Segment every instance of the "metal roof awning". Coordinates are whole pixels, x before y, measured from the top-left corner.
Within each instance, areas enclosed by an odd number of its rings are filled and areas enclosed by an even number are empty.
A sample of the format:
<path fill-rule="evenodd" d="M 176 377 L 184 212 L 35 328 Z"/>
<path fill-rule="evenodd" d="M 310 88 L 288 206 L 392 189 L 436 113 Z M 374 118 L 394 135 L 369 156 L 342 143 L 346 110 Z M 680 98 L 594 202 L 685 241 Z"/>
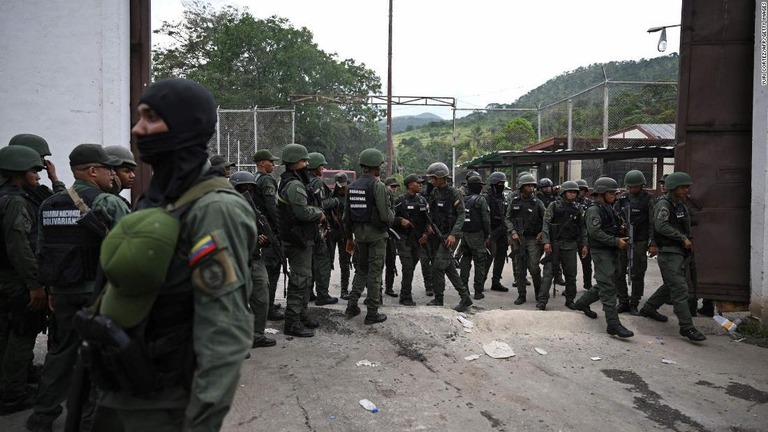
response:
<path fill-rule="evenodd" d="M 493 152 L 479 157 L 463 165 L 464 167 L 473 169 L 506 167 L 578 160 L 600 159 L 606 162 L 642 158 L 673 158 L 675 146 L 646 146 L 644 147 L 602 148 L 583 150 L 575 150 L 561 149 L 549 151 L 545 150 L 505 150 Z"/>

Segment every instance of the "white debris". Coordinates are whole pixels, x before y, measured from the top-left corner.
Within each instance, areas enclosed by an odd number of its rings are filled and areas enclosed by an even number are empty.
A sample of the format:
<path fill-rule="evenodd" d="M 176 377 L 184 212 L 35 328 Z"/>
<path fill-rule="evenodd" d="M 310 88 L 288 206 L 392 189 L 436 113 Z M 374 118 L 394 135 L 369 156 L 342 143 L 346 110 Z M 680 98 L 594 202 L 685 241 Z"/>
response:
<path fill-rule="evenodd" d="M 476 354 L 472 354 L 474 355 L 470 355 L 463 358 L 465 359 L 463 360 L 470 361 L 476 360 L 480 358 L 480 355 Z"/>
<path fill-rule="evenodd" d="M 373 367 L 379 366 L 379 363 L 377 362 L 373 362 L 369 360 L 366 359 L 366 360 L 357 361 L 356 366 L 360 366 Z"/>
<path fill-rule="evenodd" d="M 493 358 L 500 359 L 516 356 L 512 349 L 509 345 L 503 342 L 495 341 L 490 342 L 490 343 L 483 345 L 484 352 L 489 356 Z"/>
<path fill-rule="evenodd" d="M 541 355 L 547 355 L 548 353 L 544 349 L 537 347 L 535 348 L 534 348 L 537 353 Z"/>
<path fill-rule="evenodd" d="M 276 329 L 270 328 L 266 328 L 264 331 L 264 333 L 269 334 L 277 334 L 280 332 Z"/>
<path fill-rule="evenodd" d="M 471 321 L 461 316 L 458 316 L 457 318 L 459 322 L 461 322 L 464 328 L 466 329 L 470 329 L 474 328 L 474 323 Z"/>
<path fill-rule="evenodd" d="M 468 328 L 464 328 L 464 332 L 468 333 L 472 333 L 472 329 Z"/>
<path fill-rule="evenodd" d="M 676 365 L 677 363 L 676 361 L 668 359 L 662 359 L 662 363 L 667 364 Z"/>
<path fill-rule="evenodd" d="M 591 360 L 594 361 L 600 361 L 603 359 L 600 357 L 591 357 Z"/>

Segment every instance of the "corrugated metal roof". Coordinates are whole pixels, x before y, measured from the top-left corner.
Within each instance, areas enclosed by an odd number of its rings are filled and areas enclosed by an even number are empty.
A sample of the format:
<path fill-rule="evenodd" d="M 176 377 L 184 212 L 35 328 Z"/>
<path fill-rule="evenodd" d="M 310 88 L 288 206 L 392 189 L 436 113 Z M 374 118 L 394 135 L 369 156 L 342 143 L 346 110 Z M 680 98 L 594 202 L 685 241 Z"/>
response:
<path fill-rule="evenodd" d="M 637 126 L 641 129 L 648 135 L 652 138 L 663 139 L 675 139 L 676 124 L 638 124 Z"/>

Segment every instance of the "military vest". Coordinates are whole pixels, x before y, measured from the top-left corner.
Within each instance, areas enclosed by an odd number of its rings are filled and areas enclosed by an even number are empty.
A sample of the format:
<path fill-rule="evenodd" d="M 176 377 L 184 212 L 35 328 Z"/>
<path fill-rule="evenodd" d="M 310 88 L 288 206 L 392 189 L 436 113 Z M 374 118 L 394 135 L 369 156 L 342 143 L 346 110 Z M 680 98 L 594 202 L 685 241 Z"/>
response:
<path fill-rule="evenodd" d="M 485 196 L 489 206 L 490 212 L 490 223 L 491 231 L 500 227 L 504 227 L 504 220 L 507 211 L 508 203 L 504 198 L 503 193 L 498 196 L 496 193 L 488 192 Z"/>
<path fill-rule="evenodd" d="M 352 223 L 369 223 L 381 231 L 385 231 L 388 227 L 382 222 L 378 212 L 375 200 L 374 191 L 374 185 L 379 181 L 375 178 L 370 176 L 362 176 L 348 186 L 347 195 L 347 199 L 349 202 L 349 218 Z M 386 197 L 389 201 L 389 196 Z"/>
<path fill-rule="evenodd" d="M 638 203 L 632 203 L 628 194 L 622 195 L 617 202 L 617 208 L 624 214 L 626 206 L 630 207 L 630 222 L 633 226 L 634 238 L 635 241 L 645 241 L 649 239 L 649 209 L 652 197 L 647 192 L 643 192 Z"/>
<path fill-rule="evenodd" d="M 39 221 L 44 237 L 44 244 L 40 245 L 37 257 L 40 283 L 60 288 L 64 288 L 88 281 L 94 280 L 98 266 L 101 238 L 78 224 L 81 214 L 78 208 L 67 193 L 59 193 L 44 201 L 40 209 Z M 105 192 L 97 188 L 87 188 L 78 194 L 88 207 L 92 207 L 93 202 L 97 197 Z"/>
<path fill-rule="evenodd" d="M 521 195 L 515 194 L 512 198 L 510 204 L 510 215 L 517 231 L 523 229 L 523 235 L 527 237 L 536 236 L 543 228 L 543 216 L 540 211 L 538 204 L 540 201 L 532 195 L 531 199 L 522 199 Z"/>
<path fill-rule="evenodd" d="M 583 222 L 581 211 L 581 207 L 575 202 L 568 202 L 561 200 L 557 200 L 554 205 L 553 212 L 552 224 L 558 224 L 560 231 L 557 239 L 551 238 L 551 240 L 555 240 L 574 241 L 578 239 L 580 232 L 580 226 Z"/>
<path fill-rule="evenodd" d="M 418 193 L 413 196 L 407 193 L 398 197 L 395 207 L 396 216 L 404 218 L 411 222 L 413 227 L 405 228 L 398 224 L 394 228 L 401 236 L 413 233 L 417 236 L 421 236 L 426 229 L 427 221 L 428 204 L 426 199 Z"/>
<path fill-rule="evenodd" d="M 7 203 L 12 197 L 16 196 L 23 198 L 31 215 L 36 218 L 38 206 L 35 201 L 28 193 L 24 192 L 20 189 L 14 187 L 12 188 L 4 188 L 0 189 L 0 215 L 3 212 Z M 7 252 L 6 240 L 1 229 L 0 232 L 0 269 L 14 269 Z M 36 223 L 33 223 L 28 237 L 28 241 L 33 252 L 37 250 L 37 241 L 38 227 Z"/>
<path fill-rule="evenodd" d="M 457 192 L 453 194 L 454 189 L 450 186 L 446 186 L 443 188 L 434 188 L 431 196 L 430 207 L 433 214 L 433 220 L 442 233 L 446 235 L 452 231 L 457 217 L 455 206 L 454 204 L 456 199 L 461 199 L 461 195 Z"/>
<path fill-rule="evenodd" d="M 278 189 L 278 210 L 280 217 L 278 224 L 278 231 L 280 238 L 285 245 L 301 248 L 305 248 L 309 244 L 313 244 L 318 230 L 315 221 L 299 221 L 294 214 L 292 206 L 285 195 L 285 191 L 290 182 L 299 182 L 301 187 L 305 188 L 308 198 L 308 204 L 314 203 L 311 191 L 306 186 L 298 174 L 292 171 L 286 171 L 281 176 L 281 180 Z"/>
<path fill-rule="evenodd" d="M 543 204 L 546 209 L 551 203 L 556 201 L 556 195 L 552 194 L 546 194 L 539 192 L 536 193 L 536 198 L 540 200 Z"/>
<path fill-rule="evenodd" d="M 476 205 L 480 195 L 474 194 L 464 198 L 465 217 L 463 226 L 462 227 L 462 232 L 471 233 L 479 232 L 483 230 L 482 215 L 480 208 Z"/>
<path fill-rule="evenodd" d="M 595 201 L 594 206 L 597 206 L 600 217 L 600 230 L 611 236 L 616 237 L 620 236 L 620 227 L 621 223 L 619 218 L 613 209 L 613 208 L 605 204 L 601 204 Z M 588 241 L 590 249 L 611 250 L 615 249 L 615 247 L 609 246 L 601 242 L 593 240 L 592 236 L 589 236 Z M 587 223 L 591 223 L 589 220 Z"/>
<path fill-rule="evenodd" d="M 691 236 L 689 224 L 689 215 L 688 210 L 682 202 L 671 200 L 666 196 L 662 196 L 657 203 L 664 205 L 660 203 L 666 203 L 670 213 L 669 216 L 669 222 L 671 226 L 682 233 L 687 237 Z M 658 246 L 681 246 L 679 239 L 676 239 L 665 236 L 654 230 L 654 240 Z"/>

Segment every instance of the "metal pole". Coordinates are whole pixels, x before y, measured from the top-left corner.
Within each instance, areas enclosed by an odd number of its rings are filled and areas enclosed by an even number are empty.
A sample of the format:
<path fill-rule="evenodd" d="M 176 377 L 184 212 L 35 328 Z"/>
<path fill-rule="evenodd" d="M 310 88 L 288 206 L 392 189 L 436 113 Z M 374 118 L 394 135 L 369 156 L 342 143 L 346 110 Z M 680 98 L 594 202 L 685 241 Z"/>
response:
<path fill-rule="evenodd" d="M 258 149 L 258 131 L 257 110 L 257 106 L 255 106 L 253 110 L 254 132 L 254 153 L 259 150 Z"/>
<path fill-rule="evenodd" d="M 237 140 L 237 160 L 236 167 L 239 171 L 240 167 L 241 156 L 240 147 L 240 140 Z"/>
<path fill-rule="evenodd" d="M 387 165 L 386 176 L 389 177 L 392 175 L 393 157 L 392 128 L 392 34 L 393 0 L 389 0 L 389 12 L 388 45 L 388 70 L 387 93 L 387 116 L 386 123 Z"/>
<path fill-rule="evenodd" d="M 608 80 L 604 81 L 603 116 L 603 133 L 602 148 L 606 149 L 608 146 L 608 140 L 609 116 L 609 103 L 608 84 Z"/>
<path fill-rule="evenodd" d="M 537 142 L 541 142 L 542 138 L 541 131 L 541 108 L 537 109 Z"/>
<path fill-rule="evenodd" d="M 221 154 L 220 145 L 220 116 L 220 112 L 219 114 L 220 107 L 217 106 L 217 111 L 216 116 L 217 114 L 216 133 L 216 144 L 217 154 Z"/>
<path fill-rule="evenodd" d="M 568 122 L 567 145 L 567 150 L 573 150 L 573 100 L 569 98 L 567 102 L 568 116 Z M 571 161 L 570 159 L 567 162 L 568 170 L 569 174 L 571 170 Z"/>
<path fill-rule="evenodd" d="M 295 143 L 295 122 L 296 108 L 294 104 L 293 110 L 291 114 L 292 123 L 291 126 L 291 143 Z"/>
<path fill-rule="evenodd" d="M 451 175 L 455 186 L 456 181 L 455 177 L 456 157 L 456 110 L 454 109 L 452 110 L 453 116 L 452 114 L 453 119 L 452 140 L 452 156 Z"/>

